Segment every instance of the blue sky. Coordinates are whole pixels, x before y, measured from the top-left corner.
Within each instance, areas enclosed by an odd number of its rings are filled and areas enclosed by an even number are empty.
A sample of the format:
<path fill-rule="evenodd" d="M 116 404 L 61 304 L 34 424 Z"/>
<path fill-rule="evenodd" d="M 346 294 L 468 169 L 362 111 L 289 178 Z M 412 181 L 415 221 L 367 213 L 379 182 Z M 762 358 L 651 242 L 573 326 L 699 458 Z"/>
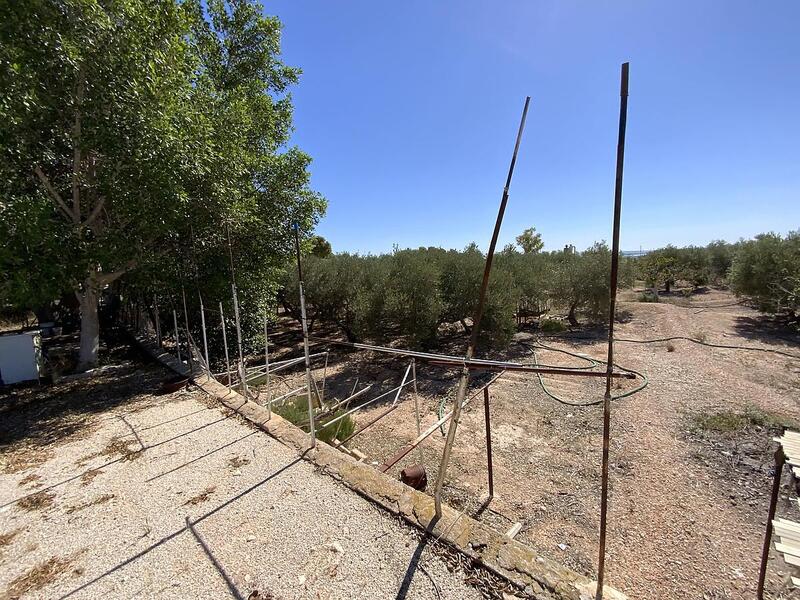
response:
<path fill-rule="evenodd" d="M 580 249 L 610 236 L 621 62 L 631 61 L 631 75 L 622 222 L 622 248 L 628 250 L 673 244 L 704 244 L 715 238 L 732 240 L 771 230 L 783 233 L 800 227 L 800 2 L 686 1 L 653 2 L 633 1 L 378 2 L 314 0 L 267 1 L 266 10 L 284 22 L 283 49 L 285 62 L 303 69 L 300 84 L 293 89 L 296 122 L 293 142 L 313 156 L 312 185 L 329 199 L 328 212 L 317 229 L 338 251 L 383 252 L 393 247 L 488 245 L 525 95 L 533 97 L 500 242 L 507 243 L 526 227 L 535 226 L 550 250 L 572 243 Z"/>

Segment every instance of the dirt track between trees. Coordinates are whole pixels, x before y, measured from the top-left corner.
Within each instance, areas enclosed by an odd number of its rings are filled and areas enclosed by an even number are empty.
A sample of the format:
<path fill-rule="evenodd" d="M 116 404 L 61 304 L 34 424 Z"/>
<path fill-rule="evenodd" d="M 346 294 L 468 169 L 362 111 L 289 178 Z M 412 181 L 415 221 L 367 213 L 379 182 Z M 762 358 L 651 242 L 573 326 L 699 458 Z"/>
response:
<path fill-rule="evenodd" d="M 754 597 L 770 485 L 775 421 L 800 422 L 800 361 L 768 353 L 709 348 L 684 341 L 647 344 L 618 343 L 615 362 L 646 374 L 651 382 L 646 390 L 613 404 L 611 459 L 611 497 L 607 562 L 609 584 L 637 599 L 741 599 Z M 602 415 L 600 406 L 580 407 L 563 405 L 546 396 L 533 375 L 507 372 L 491 389 L 495 498 L 488 506 L 481 504 L 487 493 L 483 405 L 479 398 L 465 411 L 445 489 L 448 503 L 505 531 L 516 521 L 524 524 L 519 538 L 554 559 L 593 577 L 597 558 Z M 637 339 L 688 336 L 714 343 L 779 349 L 800 355 L 800 339 L 773 330 L 758 312 L 737 304 L 727 292 L 711 291 L 690 300 L 657 303 L 621 302 L 618 337 Z M 382 391 L 398 384 L 407 361 L 359 353 L 332 362 L 328 369 L 328 397 L 345 397 L 359 376 L 360 384 L 383 380 Z M 369 462 L 379 464 L 416 434 L 412 394 L 407 393 L 400 407 L 350 444 L 366 454 Z M 433 421 L 439 397 L 453 390 L 456 373 L 427 365 L 418 365 L 423 428 Z M 697 426 L 698 415 L 725 412 L 758 414 L 771 421 L 749 423 L 742 431 L 709 432 Z M 395 474 L 410 464 L 424 462 L 433 489 L 444 438 L 438 432 L 389 472 Z M 557 381 L 552 377 L 545 380 L 556 393 L 581 402 L 602 398 L 602 380 Z M 601 332 L 592 339 L 547 338 L 546 343 L 603 360 L 607 348 Z M 773 551 L 767 587 L 771 598 L 795 598 L 789 590 L 789 570 Z M 538 360 L 547 364 L 578 365 L 577 359 L 542 350 Z M 357 422 L 364 425 L 386 408 L 385 403 L 358 412 Z M 779 512 L 800 521 L 800 508 L 782 501 Z M 530 350 L 516 343 L 508 353 L 516 359 L 530 359 Z M 529 342 L 535 335 L 521 332 L 516 340 Z M 451 353 L 464 352 L 455 345 Z"/>

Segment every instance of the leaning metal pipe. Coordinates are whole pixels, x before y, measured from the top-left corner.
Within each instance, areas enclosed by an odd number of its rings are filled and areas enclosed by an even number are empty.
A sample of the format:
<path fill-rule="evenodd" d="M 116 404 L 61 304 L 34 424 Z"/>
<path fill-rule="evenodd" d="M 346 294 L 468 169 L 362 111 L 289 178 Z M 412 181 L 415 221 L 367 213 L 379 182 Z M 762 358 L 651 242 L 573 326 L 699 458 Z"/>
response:
<path fill-rule="evenodd" d="M 454 412 L 450 411 L 417 436 L 416 438 L 404 446 L 388 459 L 384 463 L 379 469 L 381 472 L 385 472 L 401 460 L 416 447 L 440 427 L 444 423 L 448 421 Z M 488 383 L 481 387 L 462 403 L 462 409 L 466 405 L 503 375 L 502 372 L 493 377 Z"/>
<path fill-rule="evenodd" d="M 483 315 L 491 270 L 494 254 L 508 199 L 509 191 L 531 97 L 526 97 L 523 112 L 518 131 L 512 158 L 487 256 L 478 301 L 473 318 L 473 326 L 465 357 L 467 361 L 473 358 L 478 342 L 481 322 Z M 469 368 L 464 363 L 458 385 L 453 412 L 443 452 L 435 488 L 435 514 L 437 519 L 442 517 L 441 495 L 452 448 L 461 414 L 461 404 L 465 397 L 469 379 Z"/>
<path fill-rule="evenodd" d="M 601 483 L 600 526 L 597 588 L 595 598 L 601 600 L 603 596 L 607 523 L 610 431 L 614 330 L 616 296 L 618 280 L 620 226 L 625 142 L 627 110 L 629 63 L 622 63 L 621 72 L 620 106 L 616 169 L 610 282 L 609 295 L 609 313 L 608 346 L 606 387 L 603 404 L 603 437 Z"/>

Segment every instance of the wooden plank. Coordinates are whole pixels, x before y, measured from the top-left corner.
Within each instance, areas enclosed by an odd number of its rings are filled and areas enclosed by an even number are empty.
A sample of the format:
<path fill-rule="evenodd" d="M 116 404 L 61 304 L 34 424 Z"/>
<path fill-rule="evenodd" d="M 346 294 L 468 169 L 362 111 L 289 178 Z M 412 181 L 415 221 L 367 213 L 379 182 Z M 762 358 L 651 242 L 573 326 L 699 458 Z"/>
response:
<path fill-rule="evenodd" d="M 800 578 L 792 576 L 791 579 L 792 582 L 795 587 L 800 588 Z"/>
<path fill-rule="evenodd" d="M 788 557 L 794 557 L 799 561 L 796 563 L 791 563 L 800 565 L 800 547 L 796 546 L 789 545 L 781 543 L 776 543 L 775 546 L 778 551 L 784 554 L 785 558 Z"/>

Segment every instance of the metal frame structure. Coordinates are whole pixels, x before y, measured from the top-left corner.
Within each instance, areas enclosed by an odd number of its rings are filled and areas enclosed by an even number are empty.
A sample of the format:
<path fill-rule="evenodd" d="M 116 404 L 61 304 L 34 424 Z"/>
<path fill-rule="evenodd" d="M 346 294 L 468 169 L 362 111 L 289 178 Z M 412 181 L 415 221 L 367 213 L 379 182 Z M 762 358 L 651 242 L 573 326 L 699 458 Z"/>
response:
<path fill-rule="evenodd" d="M 475 358 L 495 250 L 509 197 L 509 192 L 530 104 L 530 96 L 525 101 L 488 251 L 468 345 L 463 356 L 453 356 L 311 337 L 308 331 L 300 243 L 300 227 L 293 225 L 303 343 L 303 356 L 270 362 L 269 317 L 264 315 L 264 364 L 247 369 L 244 357 L 239 306 L 229 228 L 228 234 L 231 274 L 231 290 L 238 349 L 238 363 L 235 374 L 231 370 L 225 319 L 221 301 L 219 306 L 224 349 L 227 384 L 230 390 L 237 383 L 245 397 L 250 397 L 247 384 L 265 376 L 268 411 L 271 419 L 273 404 L 305 391 L 307 398 L 310 448 L 315 448 L 317 432 L 337 423 L 337 435 L 343 419 L 394 393 L 393 400 L 387 408 L 335 445 L 340 448 L 398 408 L 403 390 L 412 385 L 417 436 L 385 460 L 378 470 L 385 473 L 418 447 L 437 429 L 449 422 L 434 490 L 435 511 L 437 519 L 442 517 L 442 492 L 462 411 L 476 396 L 483 395 L 489 502 L 494 496 L 494 482 L 491 431 L 490 388 L 506 371 L 578 377 L 605 377 L 605 393 L 603 400 L 603 440 L 598 568 L 596 600 L 603 598 L 607 528 L 612 379 L 617 378 L 635 379 L 636 374 L 614 367 L 614 321 L 619 260 L 619 240 L 628 90 L 629 64 L 624 62 L 621 72 L 619 131 L 618 135 L 611 261 L 607 361 L 605 371 L 578 370 Z M 311 340 L 326 345 L 342 345 L 365 351 L 384 353 L 411 359 L 399 385 L 352 408 L 351 404 L 371 389 L 372 383 L 357 391 L 358 378 L 348 398 L 326 405 L 324 398 L 329 351 L 310 353 Z M 419 409 L 417 361 L 427 362 L 431 367 L 460 368 L 460 374 L 452 409 L 423 430 Z M 305 367 L 305 385 L 274 398 L 272 374 L 301 364 Z M 198 289 L 204 355 L 197 351 L 203 369 L 212 378 L 203 300 Z M 194 374 L 193 344 L 189 323 L 185 291 L 181 285 L 189 370 Z M 489 381 L 468 395 L 471 371 L 496 372 Z M 320 393 L 312 372 L 312 360 L 325 356 Z M 180 339 L 177 311 L 173 305 L 175 349 L 181 362 Z M 161 335 L 157 298 L 153 298 L 156 309 L 155 332 L 160 345 Z M 318 420 L 336 413 L 343 406 L 345 411 L 317 427 Z M 311 394 L 316 395 L 317 409 Z"/>

